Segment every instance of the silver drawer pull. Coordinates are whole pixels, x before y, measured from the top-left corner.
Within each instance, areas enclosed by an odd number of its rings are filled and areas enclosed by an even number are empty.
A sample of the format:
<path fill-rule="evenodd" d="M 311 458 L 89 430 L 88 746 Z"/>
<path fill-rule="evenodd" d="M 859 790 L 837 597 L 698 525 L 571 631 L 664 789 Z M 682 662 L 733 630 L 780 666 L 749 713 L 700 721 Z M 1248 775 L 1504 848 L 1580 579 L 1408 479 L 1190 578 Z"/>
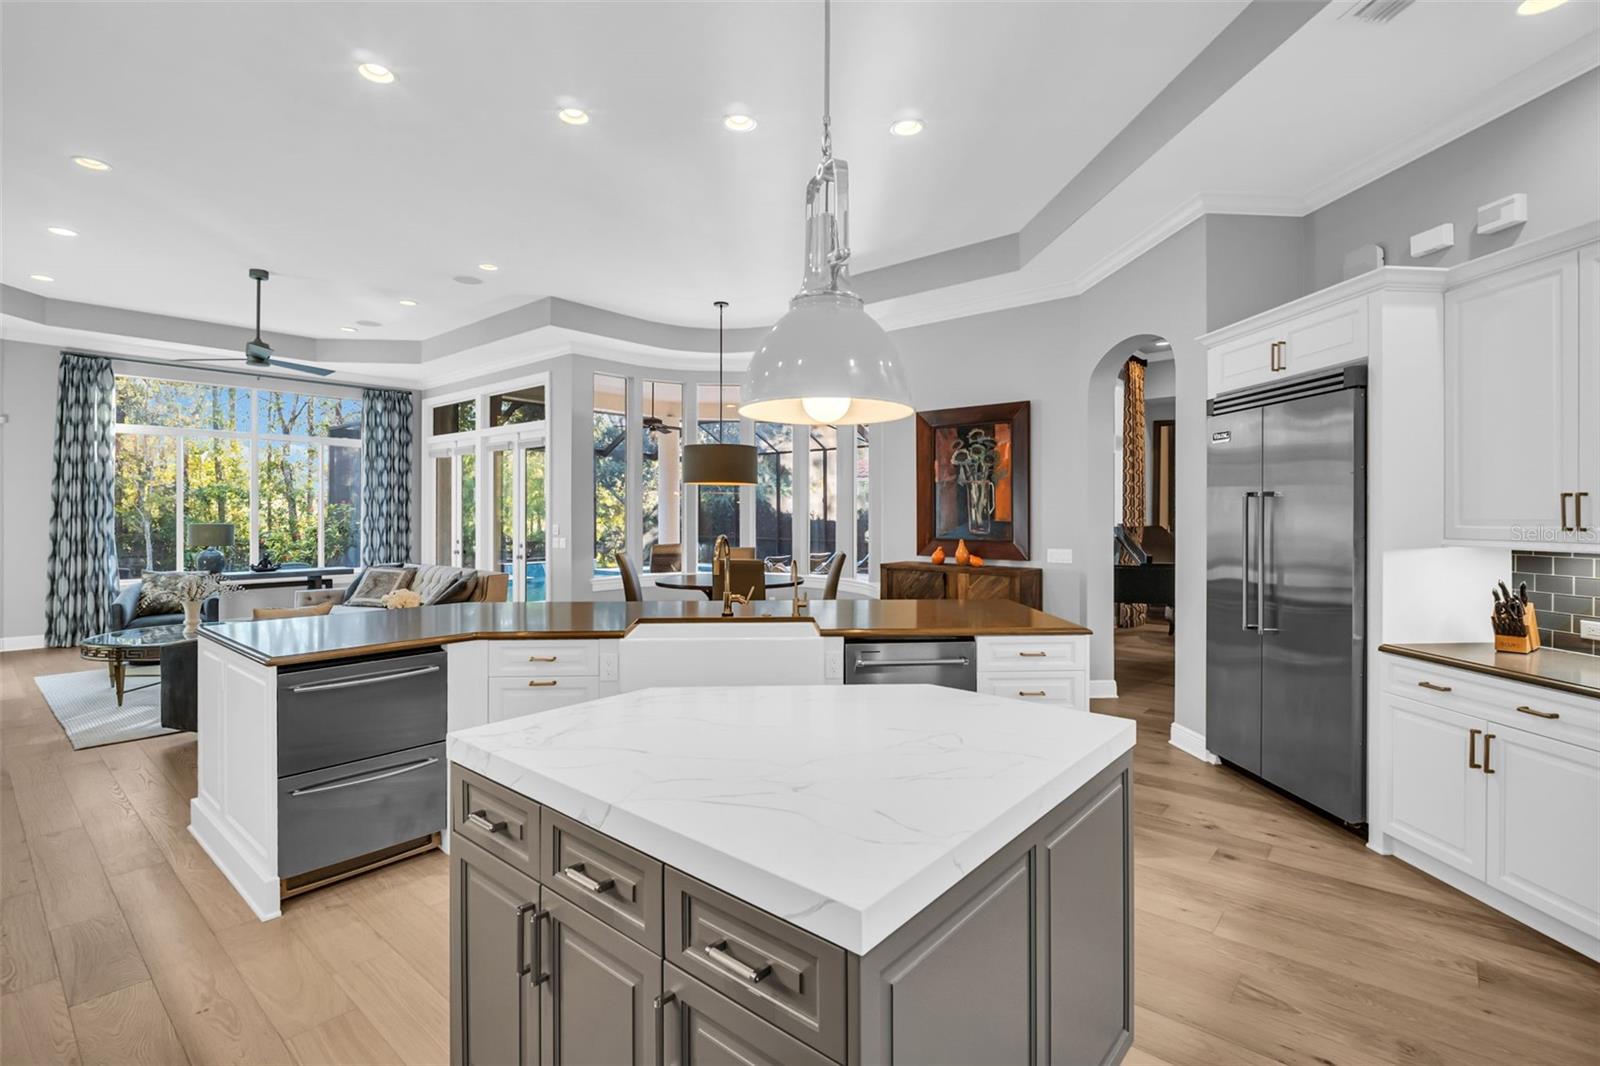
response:
<path fill-rule="evenodd" d="M 759 968 L 753 968 L 740 961 L 728 952 L 727 941 L 723 940 L 713 944 L 706 945 L 703 949 L 706 956 L 714 963 L 731 973 L 752 984 L 761 982 L 772 973 L 771 964 L 765 964 Z"/>
<path fill-rule="evenodd" d="M 536 680 L 528 681 L 528 687 L 552 687 L 557 686 L 559 682 L 556 680 Z"/>
<path fill-rule="evenodd" d="M 1044 697 L 1048 694 L 1044 690 L 1026 691 L 1020 690 L 1016 693 L 1018 697 Z"/>
<path fill-rule="evenodd" d="M 612 889 L 615 883 L 614 879 L 608 878 L 597 880 L 588 876 L 584 871 L 584 864 L 580 863 L 565 867 L 560 872 L 566 878 L 591 893 L 600 894 Z"/>
<path fill-rule="evenodd" d="M 486 816 L 487 811 L 471 811 L 465 817 L 466 822 L 488 833 L 496 833 L 503 832 L 507 827 L 507 822 L 503 820 L 492 820 Z"/>
<path fill-rule="evenodd" d="M 429 757 L 414 762 L 372 773 L 292 790 L 289 796 L 296 797 L 351 787 L 414 771 L 439 761 L 437 757 Z"/>
<path fill-rule="evenodd" d="M 531 655 L 527 658 L 529 662 L 543 662 L 552 663 L 558 661 L 558 656 L 552 655 Z"/>
<path fill-rule="evenodd" d="M 1559 719 L 1560 715 L 1556 712 L 1548 712 L 1535 709 L 1525 705 L 1519 705 L 1516 709 L 1522 713 L 1548 720 L 1554 720 Z"/>
<path fill-rule="evenodd" d="M 1426 681 L 1420 681 L 1417 686 L 1433 691 L 1447 693 L 1453 691 L 1452 686 L 1441 685 Z"/>
<path fill-rule="evenodd" d="M 1020 651 L 1017 653 L 1019 657 L 1048 657 L 1048 652 L 1044 651 Z"/>
<path fill-rule="evenodd" d="M 968 665 L 969 659 L 964 656 L 911 660 L 875 660 L 857 659 L 856 664 L 857 668 L 894 668 L 928 666 L 958 665 L 963 666 Z"/>
<path fill-rule="evenodd" d="M 297 693 L 330 690 L 369 685 L 419 676 L 440 671 L 440 667 L 433 665 L 421 668 L 391 673 L 366 676 L 352 679 L 309 683 L 292 687 L 291 692 Z"/>

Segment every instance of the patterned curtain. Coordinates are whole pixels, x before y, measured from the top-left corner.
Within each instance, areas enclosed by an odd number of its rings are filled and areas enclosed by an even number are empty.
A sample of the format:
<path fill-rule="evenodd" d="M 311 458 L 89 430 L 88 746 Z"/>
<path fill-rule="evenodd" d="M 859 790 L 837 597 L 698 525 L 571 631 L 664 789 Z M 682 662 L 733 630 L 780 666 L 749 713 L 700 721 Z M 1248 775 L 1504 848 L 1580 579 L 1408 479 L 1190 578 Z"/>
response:
<path fill-rule="evenodd" d="M 114 518 L 115 466 L 113 433 L 115 378 L 110 359 L 63 352 L 59 363 L 57 409 L 53 450 L 54 472 L 50 526 L 51 545 L 47 568 L 46 638 L 50 647 L 68 647 L 106 629 L 110 603 L 118 592 Z"/>
<path fill-rule="evenodd" d="M 411 519 L 412 429 L 413 402 L 410 392 L 370 388 L 363 390 L 362 530 L 361 555 L 363 564 L 410 561 L 412 545 Z"/>
<path fill-rule="evenodd" d="M 1141 540 L 1145 524 L 1146 464 L 1145 447 L 1145 361 L 1134 357 L 1127 361 L 1124 372 L 1125 379 L 1122 444 L 1122 523 L 1128 533 L 1136 542 Z M 1124 628 L 1142 625 L 1146 622 L 1148 610 L 1145 604 L 1118 604 L 1118 627 Z M 1122 562 L 1131 564 L 1134 560 L 1124 552 Z"/>

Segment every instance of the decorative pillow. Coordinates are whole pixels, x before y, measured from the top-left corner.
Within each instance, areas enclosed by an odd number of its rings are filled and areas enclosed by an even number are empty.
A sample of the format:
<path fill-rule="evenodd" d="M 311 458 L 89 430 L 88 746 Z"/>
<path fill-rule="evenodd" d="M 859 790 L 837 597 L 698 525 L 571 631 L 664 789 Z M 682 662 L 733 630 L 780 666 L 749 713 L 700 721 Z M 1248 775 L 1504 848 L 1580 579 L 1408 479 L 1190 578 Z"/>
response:
<path fill-rule="evenodd" d="M 364 571 L 355 590 L 345 601 L 350 606 L 383 607 L 382 597 L 397 589 L 407 587 L 408 583 L 415 573 L 413 570 L 372 567 Z"/>
<path fill-rule="evenodd" d="M 476 571 L 463 570 L 459 578 L 426 602 L 430 604 L 443 604 L 469 602 L 474 598 L 478 590 L 479 576 Z"/>
<path fill-rule="evenodd" d="M 362 580 L 370 570 L 379 569 L 389 569 L 408 570 L 414 575 L 416 568 L 401 562 L 371 564 L 359 570 L 345 587 L 341 603 L 348 604 L 353 596 L 358 592 Z M 398 587 L 408 587 L 406 584 Z"/>
<path fill-rule="evenodd" d="M 426 606 L 456 601 L 440 597 L 460 594 L 459 584 L 472 575 L 474 571 L 443 565 L 425 565 L 418 568 L 413 580 L 408 587 L 417 592 Z"/>
<path fill-rule="evenodd" d="M 140 592 L 133 617 L 181 613 L 184 609 L 179 594 L 179 586 L 186 573 L 182 571 L 164 572 L 145 571 L 142 576 Z"/>
<path fill-rule="evenodd" d="M 319 616 L 329 614 L 338 603 L 333 600 L 328 600 L 314 605 L 302 607 L 274 608 L 253 608 L 253 620 L 260 620 Z"/>

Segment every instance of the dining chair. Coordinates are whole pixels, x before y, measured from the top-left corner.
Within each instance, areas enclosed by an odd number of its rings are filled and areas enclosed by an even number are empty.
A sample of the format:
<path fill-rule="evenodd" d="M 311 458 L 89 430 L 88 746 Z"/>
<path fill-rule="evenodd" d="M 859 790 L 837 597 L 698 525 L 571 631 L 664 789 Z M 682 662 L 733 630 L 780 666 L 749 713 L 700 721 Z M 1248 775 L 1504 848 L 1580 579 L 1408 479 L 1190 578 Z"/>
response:
<path fill-rule="evenodd" d="M 755 547 L 730 547 L 730 558 L 734 559 L 749 560 L 757 559 Z"/>
<path fill-rule="evenodd" d="M 656 544 L 652 549 L 649 564 L 649 570 L 654 573 L 676 573 L 681 569 L 682 557 L 682 546 L 678 544 Z"/>
<path fill-rule="evenodd" d="M 832 600 L 837 599 L 838 589 L 846 557 L 844 551 L 835 551 L 826 564 L 826 579 L 824 592 L 821 598 L 825 600 Z"/>
<path fill-rule="evenodd" d="M 642 583 L 638 568 L 624 552 L 616 552 L 615 558 L 621 576 L 625 602 L 643 602 Z"/>
<path fill-rule="evenodd" d="M 766 599 L 765 566 L 762 561 L 756 559 L 730 558 L 727 563 L 727 580 L 731 581 L 731 588 L 734 594 L 748 597 L 751 600 Z M 719 574 L 713 578 L 712 600 L 721 600 L 724 592 L 724 576 Z"/>

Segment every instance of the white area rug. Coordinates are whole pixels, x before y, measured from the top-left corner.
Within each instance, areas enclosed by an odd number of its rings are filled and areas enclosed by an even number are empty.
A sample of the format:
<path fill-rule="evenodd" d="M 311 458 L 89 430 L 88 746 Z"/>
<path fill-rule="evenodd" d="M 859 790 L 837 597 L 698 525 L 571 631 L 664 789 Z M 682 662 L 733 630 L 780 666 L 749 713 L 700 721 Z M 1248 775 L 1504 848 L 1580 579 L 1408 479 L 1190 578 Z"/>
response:
<path fill-rule="evenodd" d="M 129 673 L 125 687 L 150 686 L 126 692 L 123 705 L 119 707 L 106 669 L 100 668 L 34 678 L 51 709 L 62 725 L 73 748 L 77 750 L 166 734 L 175 731 L 160 726 L 160 690 L 157 671 L 150 674 Z"/>

